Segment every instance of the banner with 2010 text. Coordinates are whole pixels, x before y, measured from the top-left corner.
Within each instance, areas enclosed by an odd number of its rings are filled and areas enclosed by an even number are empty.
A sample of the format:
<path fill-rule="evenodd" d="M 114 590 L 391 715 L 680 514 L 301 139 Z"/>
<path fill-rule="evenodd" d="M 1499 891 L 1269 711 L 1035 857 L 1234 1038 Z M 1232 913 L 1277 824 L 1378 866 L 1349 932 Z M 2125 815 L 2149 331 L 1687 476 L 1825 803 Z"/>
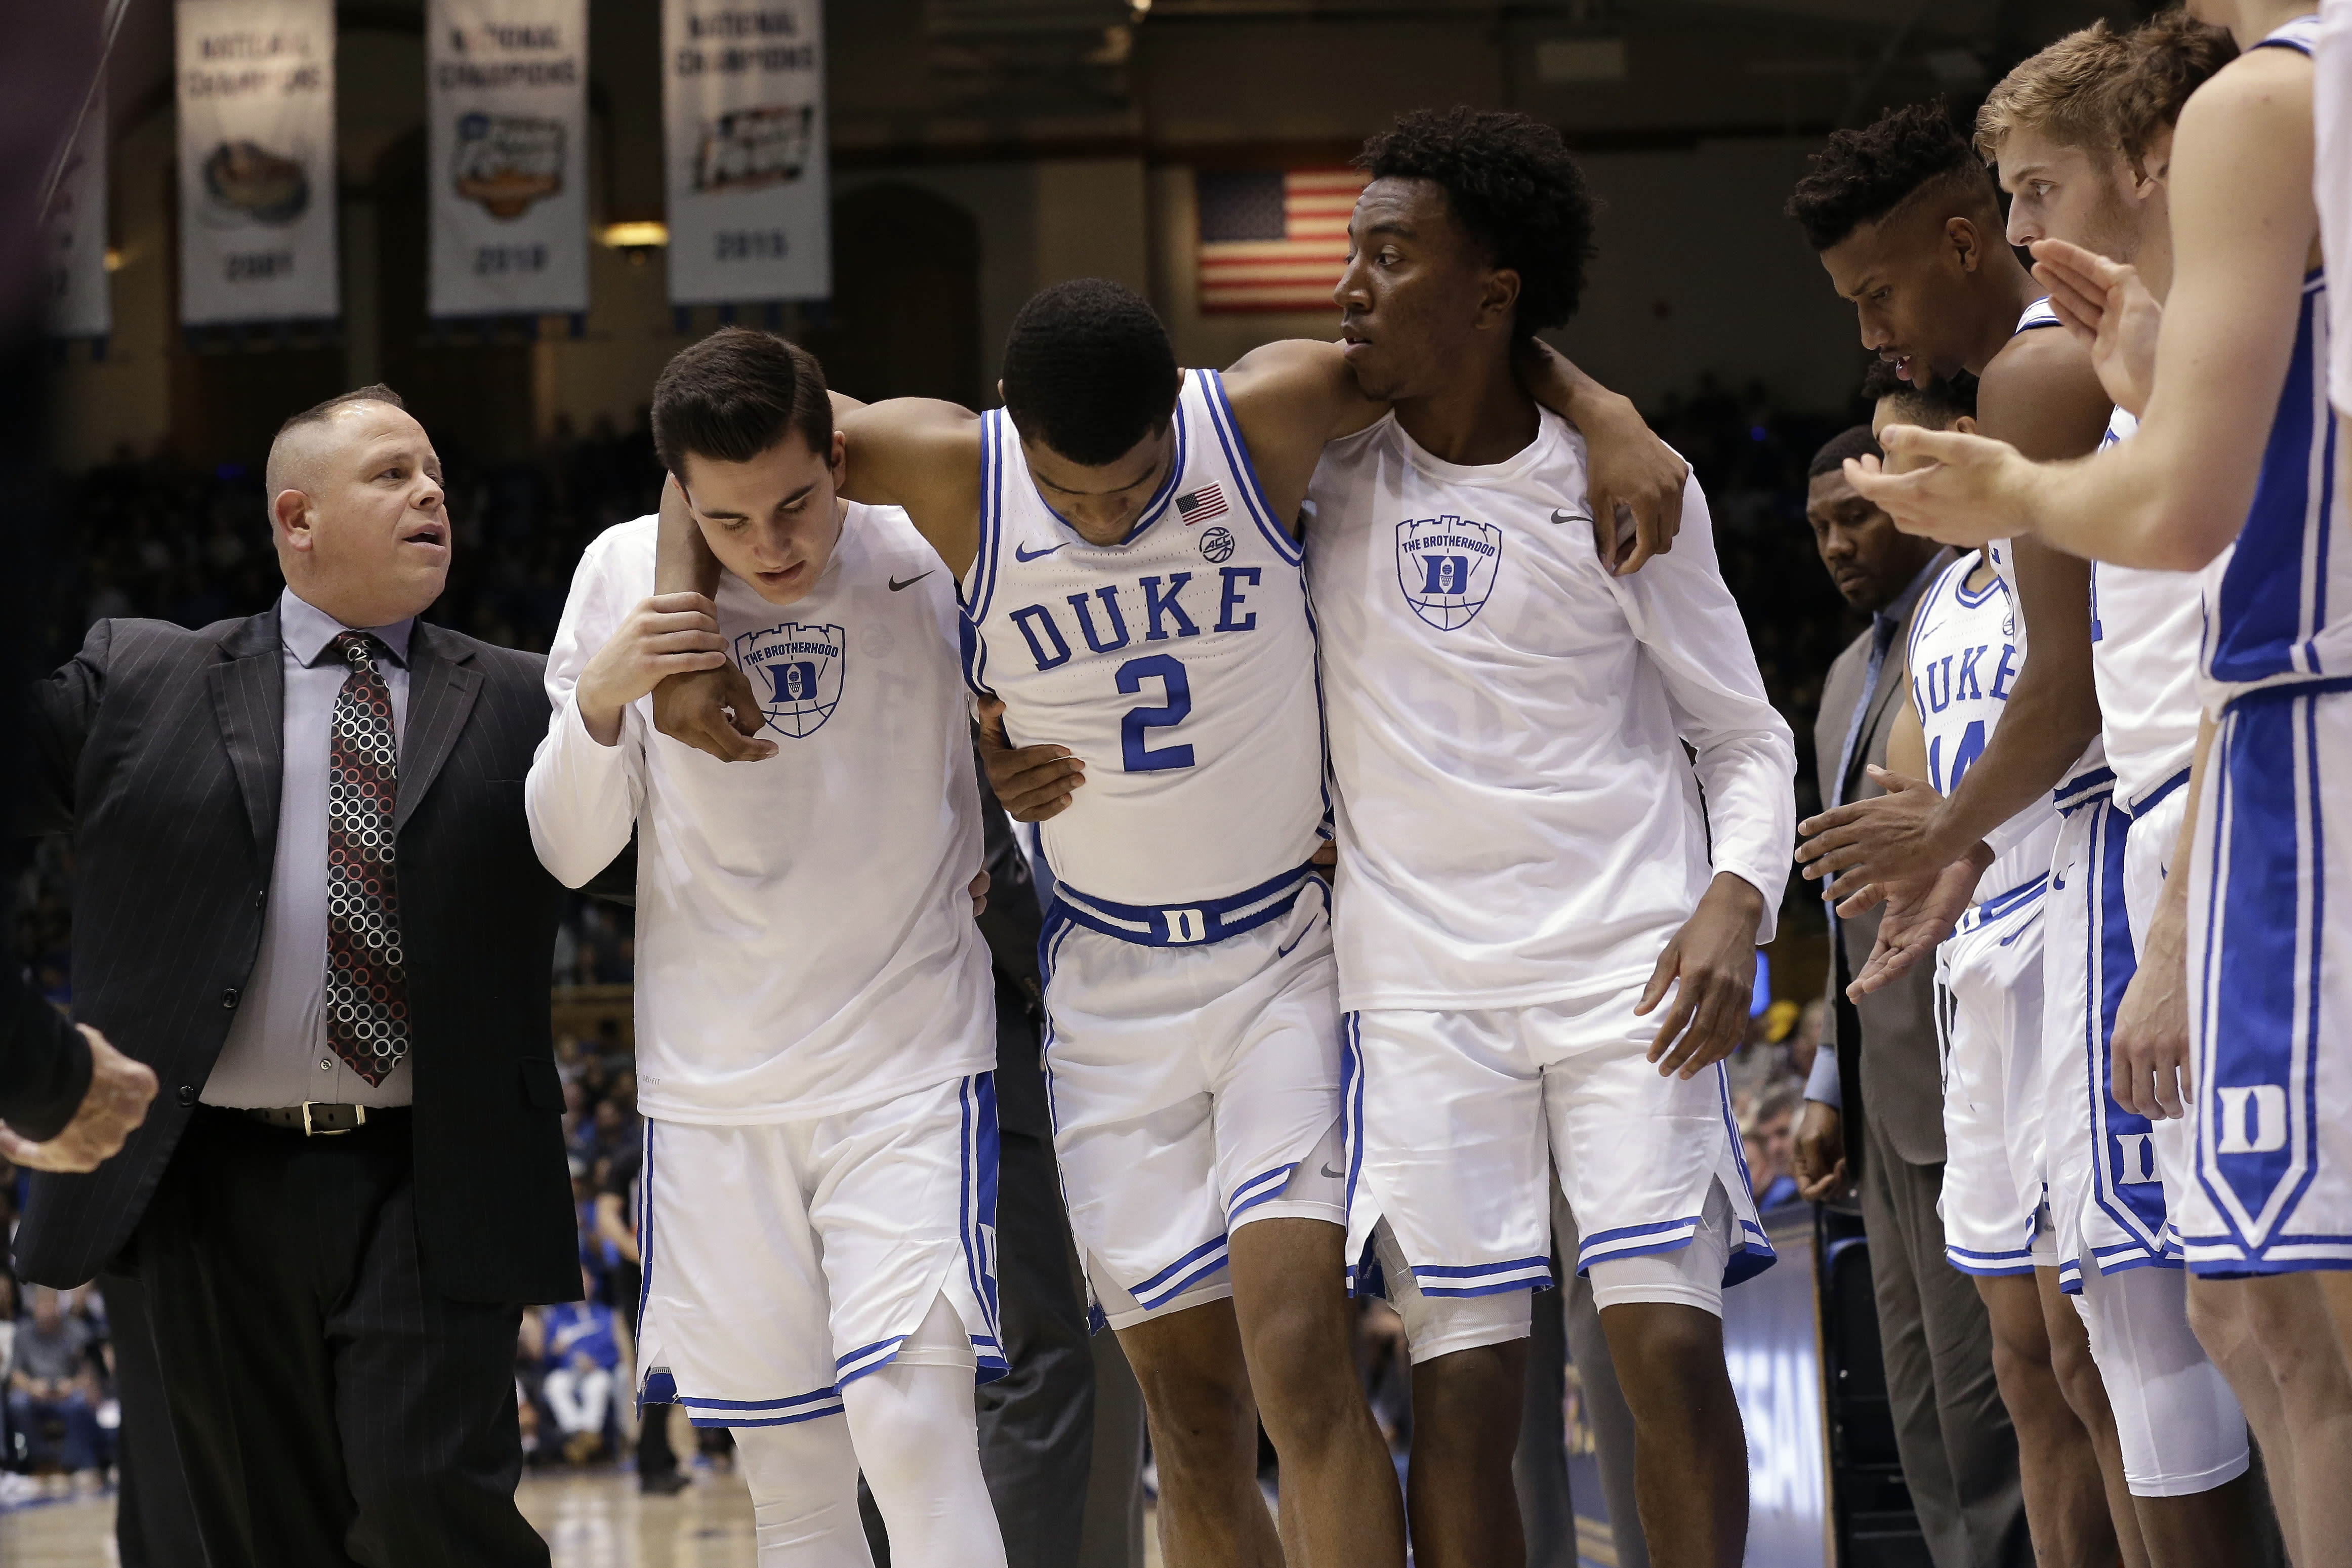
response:
<path fill-rule="evenodd" d="M 583 311 L 588 308 L 587 163 L 587 0 L 429 0 L 426 28 L 431 313 L 436 316 Z"/>
<path fill-rule="evenodd" d="M 334 112 L 334 20 L 331 0 L 178 0 L 175 10 L 181 319 L 187 324 L 334 317 L 340 310 Z"/>
<path fill-rule="evenodd" d="M 663 19 L 669 296 L 674 304 L 823 299 L 831 295 L 828 156 L 821 0 L 664 0 Z"/>

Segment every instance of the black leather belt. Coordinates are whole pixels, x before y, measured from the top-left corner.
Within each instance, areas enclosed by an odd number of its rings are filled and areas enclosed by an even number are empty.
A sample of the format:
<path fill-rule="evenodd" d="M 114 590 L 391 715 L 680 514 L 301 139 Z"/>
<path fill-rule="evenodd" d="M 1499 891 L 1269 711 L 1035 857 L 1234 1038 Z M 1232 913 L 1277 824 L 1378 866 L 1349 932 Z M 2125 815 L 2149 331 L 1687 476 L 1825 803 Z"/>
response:
<path fill-rule="evenodd" d="M 368 1124 L 372 1116 L 379 1121 L 392 1115 L 408 1110 L 408 1107 L 368 1107 L 348 1103 L 308 1102 L 294 1107 L 243 1109 L 241 1113 L 263 1123 L 312 1136 L 347 1133 Z"/>

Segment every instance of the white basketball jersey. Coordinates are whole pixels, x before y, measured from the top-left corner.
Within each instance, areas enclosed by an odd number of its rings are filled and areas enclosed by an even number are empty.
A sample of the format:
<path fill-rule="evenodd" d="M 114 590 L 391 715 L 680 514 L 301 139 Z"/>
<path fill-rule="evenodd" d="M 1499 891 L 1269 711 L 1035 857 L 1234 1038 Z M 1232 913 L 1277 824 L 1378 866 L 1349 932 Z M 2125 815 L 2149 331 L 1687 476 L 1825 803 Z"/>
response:
<path fill-rule="evenodd" d="M 757 1123 L 835 1113 L 993 1067 L 994 1037 L 990 958 L 973 921 L 967 886 L 982 865 L 982 837 L 950 574 L 900 510 L 850 504 L 832 562 L 809 595 L 788 606 L 771 605 L 730 574 L 715 595 L 719 628 L 758 697 L 778 756 L 757 763 L 724 763 L 653 730 L 649 697 L 625 710 L 620 744 L 603 748 L 584 732 L 571 699 L 582 669 L 655 585 L 656 517 L 608 528 L 584 552 L 548 664 L 548 686 L 557 711 L 526 792 L 543 858 L 568 837 L 601 831 L 615 853 L 635 819 L 638 843 L 635 998 L 640 1108 L 657 1120 L 719 1124 Z"/>
<path fill-rule="evenodd" d="M 2197 653 L 2203 625 L 2202 596 L 2199 574 L 2135 569 L 2095 562 L 2091 565 L 2093 668 L 2103 717 L 2102 735 L 2106 761 L 2116 775 L 2115 792 L 2128 808 L 2190 765 L 2198 731 Z M 2112 416 L 2102 450 L 2133 436 L 2137 419 L 2118 406 Z"/>
<path fill-rule="evenodd" d="M 1043 500 L 1025 465 L 1017 428 L 1001 409 L 984 415 L 981 547 L 964 585 L 971 685 L 1004 701 L 1006 731 L 1014 745 L 1060 744 L 1086 763 L 1086 781 L 1068 809 L 1043 824 L 1043 849 L 1065 899 L 1087 899 L 1147 942 L 1213 941 L 1222 931 L 1218 902 L 1297 871 L 1315 852 L 1325 811 L 1320 725 L 1314 681 L 1315 644 L 1296 542 L 1265 503 L 1216 372 L 1188 371 L 1173 416 L 1174 458 L 1166 479 L 1125 541 L 1106 547 L 1088 543 Z"/>
<path fill-rule="evenodd" d="M 2028 641 L 2007 583 L 1996 575 L 1976 591 L 1967 584 L 1983 558 L 1972 551 L 1952 563 L 1932 585 L 1915 614 L 1907 654 L 1912 700 L 1926 738 L 1929 782 L 1941 795 L 1951 795 L 1984 750 L 2005 712 L 2006 702 L 2025 660 Z M 1996 838 L 2002 847 L 1978 882 L 1979 902 L 2003 895 L 2048 875 L 2060 815 L 2053 801 L 2044 797 L 2005 825 Z"/>
<path fill-rule="evenodd" d="M 1445 462 L 1419 447 L 1391 416 L 1327 448 L 1313 484 L 1307 558 L 1320 638 L 1340 850 L 1334 913 L 1343 1007 L 1452 1010 L 1524 1005 L 1640 984 L 1718 871 L 1737 871 L 1764 893 L 1767 939 L 1787 875 L 1793 828 L 1793 748 L 1787 727 L 1766 700 L 1742 619 L 1721 579 L 1702 491 L 1691 482 L 1675 550 L 1621 579 L 1601 566 L 1593 543 L 1582 437 L 1547 411 L 1534 443 L 1504 463 L 1469 468 Z"/>

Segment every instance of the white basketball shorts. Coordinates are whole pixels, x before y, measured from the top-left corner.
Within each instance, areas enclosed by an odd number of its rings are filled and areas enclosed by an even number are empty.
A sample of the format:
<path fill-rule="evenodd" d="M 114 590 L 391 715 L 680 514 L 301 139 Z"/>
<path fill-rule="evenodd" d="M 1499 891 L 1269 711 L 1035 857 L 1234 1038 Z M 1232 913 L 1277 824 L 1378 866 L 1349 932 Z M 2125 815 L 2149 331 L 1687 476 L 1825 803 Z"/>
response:
<path fill-rule="evenodd" d="M 2182 1256 L 2176 1210 L 2189 1187 L 2189 1124 L 2185 1119 L 2151 1120 L 2123 1109 L 2113 1098 L 2113 1032 L 2124 994 L 2137 970 L 2137 949 L 2156 906 L 2186 801 L 2185 772 L 2144 802 L 2136 816 L 2105 796 L 2070 811 L 2055 847 L 2045 947 L 2049 1101 L 2044 1121 L 2050 1198 L 2063 1289 L 2079 1293 L 2085 1268 L 2106 1274 L 2139 1267 L 2179 1267 Z"/>
<path fill-rule="evenodd" d="M 1383 1217 L 1422 1295 L 1465 1297 L 1549 1286 L 1551 1167 L 1583 1228 L 1576 1268 L 1581 1274 L 1597 1262 L 1686 1247 L 1699 1229 L 1714 1186 L 1727 1194 L 1729 1243 L 1722 1284 L 1734 1284 L 1770 1264 L 1774 1255 L 1759 1222 L 1720 1066 L 1686 1079 L 1664 1077 L 1644 1058 L 1661 1016 L 1635 1016 L 1640 986 L 1594 996 L 1522 1007 L 1456 1012 L 1383 1010 L 1349 1015 L 1345 1049 L 1349 1283 L 1364 1271 L 1365 1248 Z"/>
<path fill-rule="evenodd" d="M 1226 1245 L 1233 1229 L 1268 1217 L 1346 1221 L 1339 1153 L 1339 1016 L 1327 887 L 1308 874 L 1265 910 L 1232 917 L 1240 929 L 1209 942 L 1154 941 L 1112 932 L 1125 923 L 1184 936 L 1192 927 L 1061 889 L 1040 937 L 1048 1028 L 1044 1058 L 1058 1158 L 1073 1234 L 1101 1322 L 1118 1328 L 1231 1295 Z"/>
<path fill-rule="evenodd" d="M 2212 1276 L 2352 1268 L 2352 926 L 2344 914 L 2352 895 L 2352 800 L 2340 795 L 2352 781 L 2352 691 L 2331 683 L 2261 689 L 2234 698 L 2223 710 L 2209 754 L 2190 876 L 2189 996 L 2196 1051 L 2195 1187 L 2180 1227 L 2189 1268 Z"/>
<path fill-rule="evenodd" d="M 1972 906 L 1937 954 L 1937 1019 L 1943 1049 L 1944 1117 L 1948 1152 L 1939 1202 L 1948 1262 L 1971 1275 L 2014 1275 L 2057 1264 L 2049 1232 L 2037 1225 L 2044 1198 L 2042 1131 L 2043 925 L 2048 874 Z"/>
<path fill-rule="evenodd" d="M 698 1426 L 785 1426 L 841 1411 L 839 1386 L 889 1363 L 942 1295 L 965 1324 L 982 1383 L 1004 1374 L 993 1264 L 997 1130 L 992 1074 L 947 1081 L 844 1114 L 782 1123 L 730 1126 L 647 1121 L 638 1224 L 644 1278 L 639 1331 L 640 1397 L 682 1405 Z"/>

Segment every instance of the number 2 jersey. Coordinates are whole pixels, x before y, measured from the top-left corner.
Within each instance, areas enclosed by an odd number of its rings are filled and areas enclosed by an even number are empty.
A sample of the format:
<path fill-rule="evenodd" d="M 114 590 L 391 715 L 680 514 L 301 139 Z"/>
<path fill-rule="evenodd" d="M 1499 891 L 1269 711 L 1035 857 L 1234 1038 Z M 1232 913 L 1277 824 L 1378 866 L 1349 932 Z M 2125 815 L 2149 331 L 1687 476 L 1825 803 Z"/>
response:
<path fill-rule="evenodd" d="M 1041 825 L 1045 853 L 1065 899 L 1144 944 L 1213 941 L 1285 900 L 1318 844 L 1323 814 L 1321 731 L 1314 681 L 1315 646 L 1296 541 L 1266 508 L 1217 373 L 1188 371 L 1172 417 L 1174 457 L 1166 479 L 1121 543 L 1091 545 L 1044 501 L 1027 468 L 1016 427 L 1002 409 L 983 415 L 982 542 L 964 585 L 967 679 L 1004 703 L 1006 733 L 1014 745 L 1060 744 L 1086 763 L 1086 782 L 1068 809 Z"/>
<path fill-rule="evenodd" d="M 1465 468 L 1422 450 L 1392 416 L 1327 447 L 1313 483 L 1307 553 L 1321 647 L 1341 854 L 1334 918 L 1344 1008 L 1451 1010 L 1522 1006 L 1641 984 L 1719 870 L 1738 873 L 1761 892 L 1768 941 L 1789 869 L 1794 816 L 1791 731 L 1767 700 L 1742 617 L 1721 577 L 1704 497 L 1690 482 L 1674 549 L 1624 577 L 1601 563 L 1592 538 L 1582 437 L 1547 411 L 1534 442 L 1503 463 Z"/>

